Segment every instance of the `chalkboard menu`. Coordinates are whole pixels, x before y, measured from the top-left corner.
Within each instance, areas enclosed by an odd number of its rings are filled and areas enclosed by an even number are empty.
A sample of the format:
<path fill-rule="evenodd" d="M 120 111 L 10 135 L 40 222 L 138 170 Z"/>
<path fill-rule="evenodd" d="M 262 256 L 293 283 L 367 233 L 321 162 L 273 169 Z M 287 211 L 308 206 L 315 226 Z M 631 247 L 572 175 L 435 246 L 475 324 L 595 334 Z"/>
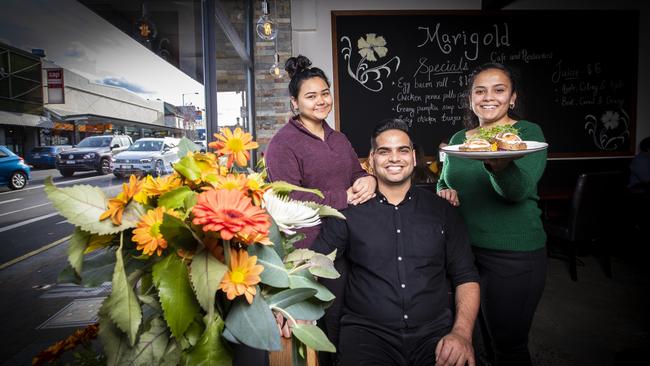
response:
<path fill-rule="evenodd" d="M 486 62 L 501 62 L 512 68 L 518 77 L 519 87 L 516 111 L 522 118 L 539 124 L 544 131 L 549 147 L 549 157 L 597 157 L 633 155 L 635 146 L 638 45 L 638 11 L 513 11 L 493 12 L 471 11 L 390 11 L 366 12 L 334 11 L 332 15 L 336 123 L 339 130 L 347 135 L 360 157 L 368 156 L 370 134 L 376 122 L 388 118 L 401 118 L 411 125 L 416 143 L 422 146 L 427 155 L 436 156 L 439 143 L 463 128 L 462 119 L 468 107 L 468 74 L 477 66 Z"/>

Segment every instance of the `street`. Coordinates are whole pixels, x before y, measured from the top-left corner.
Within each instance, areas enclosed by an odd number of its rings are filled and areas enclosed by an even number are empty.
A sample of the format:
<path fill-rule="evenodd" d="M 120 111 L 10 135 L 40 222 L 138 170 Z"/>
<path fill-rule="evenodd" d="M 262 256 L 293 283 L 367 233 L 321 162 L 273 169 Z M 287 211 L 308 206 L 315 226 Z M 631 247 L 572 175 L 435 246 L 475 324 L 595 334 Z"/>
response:
<path fill-rule="evenodd" d="M 27 187 L 18 191 L 12 191 L 5 187 L 0 188 L 0 309 L 3 327 L 0 336 L 5 341 L 0 353 L 0 366 L 30 364 L 32 357 L 45 348 L 66 337 L 76 328 L 93 323 L 99 305 L 111 287 L 85 288 L 69 284 L 57 284 L 57 277 L 67 264 L 66 254 L 69 236 L 74 227 L 58 214 L 44 193 L 43 184 L 46 177 L 51 176 L 58 187 L 66 187 L 78 184 L 86 184 L 101 187 L 108 197 L 113 197 L 120 191 L 123 180 L 111 175 L 99 175 L 95 172 L 78 173 L 68 178 L 62 177 L 56 169 L 43 170 L 32 170 L 32 178 Z"/>

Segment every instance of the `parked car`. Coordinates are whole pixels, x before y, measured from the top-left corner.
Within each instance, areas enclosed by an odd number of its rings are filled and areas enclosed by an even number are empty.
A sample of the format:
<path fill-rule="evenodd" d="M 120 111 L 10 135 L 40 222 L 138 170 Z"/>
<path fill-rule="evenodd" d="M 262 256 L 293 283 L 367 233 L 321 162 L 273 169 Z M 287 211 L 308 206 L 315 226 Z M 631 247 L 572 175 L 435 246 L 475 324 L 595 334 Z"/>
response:
<path fill-rule="evenodd" d="M 172 165 L 179 160 L 177 146 L 180 140 L 175 138 L 140 138 L 125 151 L 120 153 L 115 156 L 114 168 L 113 172 L 116 177 L 121 178 L 127 175 L 133 174 L 142 175 L 150 174 L 156 177 L 172 171 Z"/>
<path fill-rule="evenodd" d="M 81 142 L 72 149 L 61 152 L 57 156 L 56 163 L 56 167 L 65 178 L 71 176 L 77 171 L 90 171 L 95 170 L 101 174 L 108 174 L 112 172 L 112 165 L 113 155 L 126 150 L 132 143 L 131 138 L 127 135 L 103 135 L 101 136 L 93 136 L 84 138 Z"/>
<path fill-rule="evenodd" d="M 34 167 L 55 168 L 56 158 L 57 154 L 63 151 L 71 149 L 73 147 L 70 145 L 58 145 L 56 146 L 41 146 L 32 148 L 28 154 L 25 157 L 26 162 Z"/>
<path fill-rule="evenodd" d="M 18 156 L 5 146 L 0 145 L 0 185 L 6 185 L 13 190 L 18 190 L 24 188 L 27 184 L 30 178 L 30 167 L 24 163 L 24 159 Z"/>
<path fill-rule="evenodd" d="M 204 153 L 206 152 L 208 147 L 207 142 L 206 140 L 195 140 L 194 143 L 200 147 L 200 152 Z"/>

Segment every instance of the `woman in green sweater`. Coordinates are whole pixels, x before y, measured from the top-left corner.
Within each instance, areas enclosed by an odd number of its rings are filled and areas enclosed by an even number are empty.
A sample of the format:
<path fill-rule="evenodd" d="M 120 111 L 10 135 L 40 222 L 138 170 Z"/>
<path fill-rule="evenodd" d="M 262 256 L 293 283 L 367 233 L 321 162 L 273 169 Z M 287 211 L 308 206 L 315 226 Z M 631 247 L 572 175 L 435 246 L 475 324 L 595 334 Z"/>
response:
<path fill-rule="evenodd" d="M 467 226 L 476 261 L 481 277 L 481 315 L 488 330 L 481 329 L 491 337 L 496 365 L 532 365 L 528 346 L 528 335 L 536 308 L 544 288 L 546 269 L 545 235 L 538 206 L 537 184 L 545 168 L 547 152 L 541 151 L 516 159 L 491 159 L 483 161 L 447 156 L 437 188 L 439 196 L 458 206 Z M 493 63 L 480 66 L 472 73 L 469 94 L 470 107 L 465 120 L 466 128 L 453 135 L 449 144 L 460 144 L 483 128 L 509 125 L 517 129 L 522 140 L 545 141 L 539 125 L 513 117 L 510 113 L 515 107 L 517 95 L 516 85 L 511 72 L 505 65 Z"/>

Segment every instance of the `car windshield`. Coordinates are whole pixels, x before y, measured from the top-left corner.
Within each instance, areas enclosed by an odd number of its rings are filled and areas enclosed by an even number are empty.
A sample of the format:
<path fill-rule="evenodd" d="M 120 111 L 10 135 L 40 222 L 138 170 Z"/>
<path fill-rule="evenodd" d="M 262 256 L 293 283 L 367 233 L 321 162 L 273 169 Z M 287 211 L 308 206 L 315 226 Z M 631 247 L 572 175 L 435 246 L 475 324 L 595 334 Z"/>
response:
<path fill-rule="evenodd" d="M 30 151 L 33 153 L 47 153 L 52 151 L 54 149 L 50 147 L 35 147 Z"/>
<path fill-rule="evenodd" d="M 82 140 L 77 146 L 78 147 L 109 147 L 112 139 L 112 137 L 90 137 Z"/>
<path fill-rule="evenodd" d="M 129 147 L 128 151 L 160 151 L 162 146 L 162 141 L 136 141 L 134 144 Z"/>

